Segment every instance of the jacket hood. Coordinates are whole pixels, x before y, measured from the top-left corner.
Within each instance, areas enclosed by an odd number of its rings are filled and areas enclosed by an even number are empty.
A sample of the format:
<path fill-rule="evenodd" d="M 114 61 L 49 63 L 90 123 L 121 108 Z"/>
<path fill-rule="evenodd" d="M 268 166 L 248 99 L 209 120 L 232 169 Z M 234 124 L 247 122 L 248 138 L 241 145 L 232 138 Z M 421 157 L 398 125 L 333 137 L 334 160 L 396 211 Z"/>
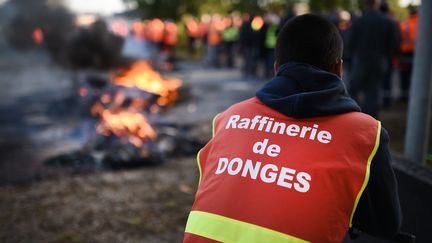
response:
<path fill-rule="evenodd" d="M 340 78 L 333 74 L 304 63 L 287 63 L 280 67 L 275 77 L 273 78 L 260 89 L 256 93 L 257 98 L 266 105 L 289 117 L 298 118 L 306 118 L 339 114 L 354 111 L 360 111 L 360 107 L 357 104 L 348 94 L 344 84 Z"/>

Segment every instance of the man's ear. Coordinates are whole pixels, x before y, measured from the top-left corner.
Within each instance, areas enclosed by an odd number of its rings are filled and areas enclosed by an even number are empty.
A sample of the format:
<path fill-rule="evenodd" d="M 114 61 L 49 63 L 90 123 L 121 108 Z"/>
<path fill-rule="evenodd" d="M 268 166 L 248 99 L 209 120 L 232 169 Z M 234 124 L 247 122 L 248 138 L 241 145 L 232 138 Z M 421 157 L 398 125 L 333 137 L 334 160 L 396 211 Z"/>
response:
<path fill-rule="evenodd" d="M 331 72 L 336 75 L 340 78 L 342 79 L 343 71 L 343 61 L 342 59 L 335 63 L 335 66 L 334 64 L 333 68 Z"/>
<path fill-rule="evenodd" d="M 274 62 L 274 75 L 276 75 L 279 69 L 280 65 L 276 62 Z"/>

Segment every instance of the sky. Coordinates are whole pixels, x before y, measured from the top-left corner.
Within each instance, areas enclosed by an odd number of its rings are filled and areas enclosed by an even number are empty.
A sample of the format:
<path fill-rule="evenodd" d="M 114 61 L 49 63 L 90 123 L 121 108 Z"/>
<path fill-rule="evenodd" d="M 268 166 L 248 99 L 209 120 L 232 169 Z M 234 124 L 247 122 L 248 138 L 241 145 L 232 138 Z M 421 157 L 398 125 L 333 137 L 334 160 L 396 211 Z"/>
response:
<path fill-rule="evenodd" d="M 73 11 L 77 13 L 94 13 L 98 14 L 107 15 L 124 11 L 128 7 L 124 4 L 123 0 L 65 0 L 66 5 Z"/>
<path fill-rule="evenodd" d="M 420 3 L 420 0 L 399 0 L 399 4 L 404 7 L 410 4 L 411 3 L 417 5 Z"/>

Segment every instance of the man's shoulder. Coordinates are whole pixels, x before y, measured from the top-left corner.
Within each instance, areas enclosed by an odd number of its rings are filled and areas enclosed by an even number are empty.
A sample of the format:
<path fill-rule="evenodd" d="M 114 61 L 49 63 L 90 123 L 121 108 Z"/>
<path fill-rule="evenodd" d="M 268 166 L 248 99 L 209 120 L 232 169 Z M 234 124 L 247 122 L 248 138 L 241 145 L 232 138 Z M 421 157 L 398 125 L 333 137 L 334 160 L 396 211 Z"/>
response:
<path fill-rule="evenodd" d="M 217 115 L 221 118 L 224 117 L 226 118 L 234 114 L 237 115 L 248 115 L 252 114 L 261 113 L 264 111 L 268 111 L 268 109 L 272 109 L 271 108 L 265 105 L 255 96 L 254 97 L 241 101 L 232 105 Z"/>
<path fill-rule="evenodd" d="M 252 107 L 253 106 L 262 104 L 257 97 L 254 96 L 254 97 L 241 101 L 232 105 L 225 110 L 225 112 L 228 111 L 235 111 L 244 109 L 248 107 Z"/>
<path fill-rule="evenodd" d="M 334 124 L 340 129 L 353 132 L 367 132 L 378 131 L 375 129 L 380 129 L 381 125 L 380 121 L 379 121 L 367 114 L 361 112 L 353 111 L 351 112 L 343 113 L 336 115 L 332 115 L 324 118 L 325 120 Z"/>
<path fill-rule="evenodd" d="M 365 113 L 356 111 L 350 111 L 352 112 L 348 112 L 340 114 L 335 116 L 335 118 L 342 118 L 348 122 L 357 123 L 366 123 L 375 124 L 380 121 L 377 120 L 373 117 Z"/>

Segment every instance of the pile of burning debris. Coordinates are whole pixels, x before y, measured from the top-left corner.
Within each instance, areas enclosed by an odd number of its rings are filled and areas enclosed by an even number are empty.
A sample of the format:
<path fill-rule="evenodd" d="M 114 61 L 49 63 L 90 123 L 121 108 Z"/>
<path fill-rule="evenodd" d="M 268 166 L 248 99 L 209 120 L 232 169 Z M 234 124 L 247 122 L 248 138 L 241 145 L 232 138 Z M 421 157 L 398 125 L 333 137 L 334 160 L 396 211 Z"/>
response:
<path fill-rule="evenodd" d="M 187 89 L 178 78 L 163 78 L 160 73 L 152 69 L 151 65 L 146 61 L 136 61 L 129 68 L 112 73 L 106 78 L 102 75 L 86 75 L 85 80 L 80 82 L 79 94 L 83 102 L 87 104 L 89 116 L 85 119 L 87 124 L 95 130 L 90 129 L 88 139 L 85 144 L 80 150 L 48 159 L 45 164 L 52 167 L 69 168 L 74 171 L 83 171 L 116 168 L 126 168 L 149 165 L 155 165 L 163 163 L 167 157 L 173 156 L 194 154 L 203 145 L 191 131 L 191 127 L 179 125 L 173 122 L 163 120 L 158 114 L 179 101 L 179 93 L 187 93 Z"/>
<path fill-rule="evenodd" d="M 59 1 L 41 0 L 36 2 L 32 0 L 11 0 L 3 6 L 11 16 L 1 17 L 0 29 L 5 30 L 5 38 L 11 46 L 21 50 L 33 49 L 40 51 L 46 50 L 54 62 L 72 73 L 77 78 L 72 78 L 74 89 L 78 95 L 64 99 L 69 101 L 54 107 L 51 112 L 59 116 L 71 116 L 76 107 L 83 110 L 78 133 L 85 134 L 84 145 L 78 150 L 50 158 L 43 163 L 49 167 L 63 171 L 82 172 L 110 168 L 120 168 L 162 164 L 168 156 L 188 155 L 195 154 L 204 143 L 189 125 L 180 125 L 175 121 L 164 120 L 160 114 L 188 95 L 188 89 L 179 79 L 162 77 L 151 65 L 149 61 L 139 60 L 132 63 L 134 57 L 122 55 L 124 39 L 109 29 L 106 20 L 94 18 L 78 18 L 69 12 Z M 29 9 L 37 10 L 31 15 L 27 14 Z M 157 67 L 157 61 L 152 60 Z M 125 69 L 120 67 L 127 65 Z"/>

